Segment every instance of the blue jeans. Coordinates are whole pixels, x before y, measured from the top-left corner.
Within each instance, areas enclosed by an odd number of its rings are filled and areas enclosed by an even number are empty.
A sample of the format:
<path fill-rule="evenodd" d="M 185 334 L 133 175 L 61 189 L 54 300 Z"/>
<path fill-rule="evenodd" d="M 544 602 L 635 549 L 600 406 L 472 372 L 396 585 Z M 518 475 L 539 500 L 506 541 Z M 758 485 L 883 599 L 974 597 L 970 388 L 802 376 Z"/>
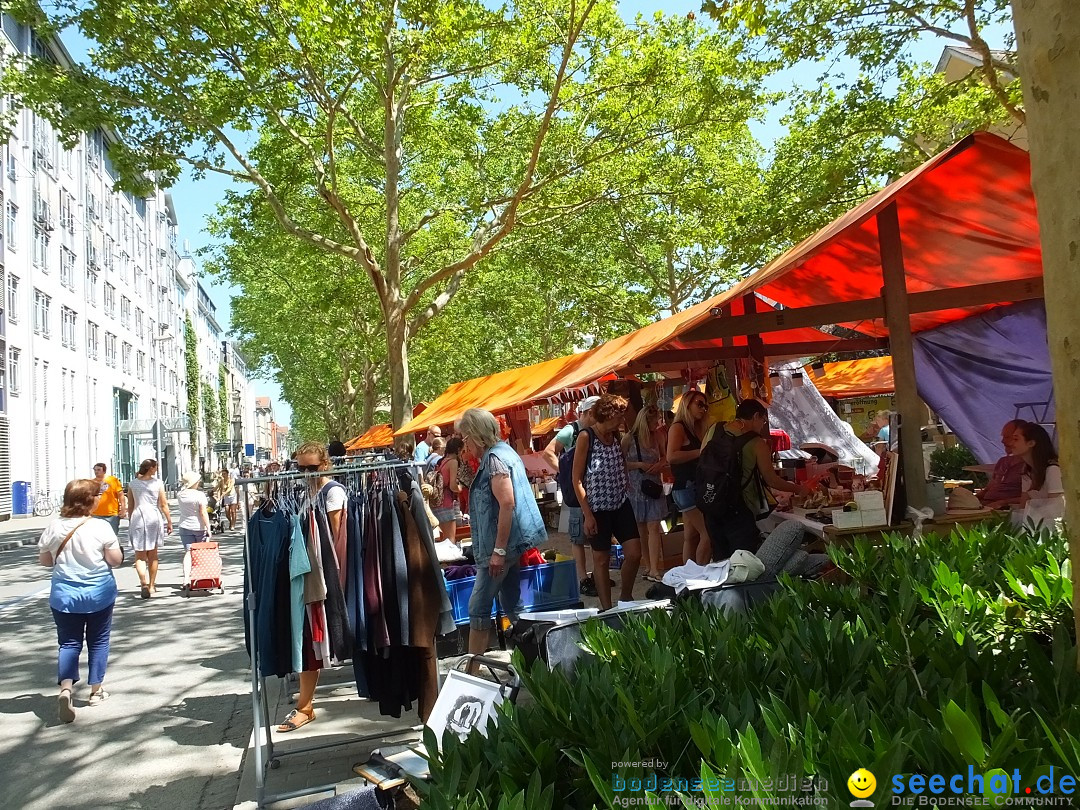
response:
<path fill-rule="evenodd" d="M 56 625 L 59 648 L 58 683 L 66 680 L 79 681 L 79 661 L 85 636 L 89 662 L 89 683 L 96 686 L 104 681 L 109 651 L 113 604 L 104 609 L 91 614 L 65 613 L 52 608 L 54 620 Z"/>
<path fill-rule="evenodd" d="M 93 516 L 98 519 L 106 521 L 112 528 L 115 534 L 119 535 L 120 522 L 120 518 L 118 515 L 104 516 L 97 515 L 99 516 Z"/>
<path fill-rule="evenodd" d="M 471 630 L 488 630 L 491 625 L 491 612 L 493 599 L 498 594 L 503 612 L 509 617 L 512 623 L 516 623 L 522 606 L 520 586 L 520 563 L 516 560 L 511 564 L 506 564 L 500 577 L 491 577 L 487 565 L 478 566 L 476 578 L 468 609 Z"/>

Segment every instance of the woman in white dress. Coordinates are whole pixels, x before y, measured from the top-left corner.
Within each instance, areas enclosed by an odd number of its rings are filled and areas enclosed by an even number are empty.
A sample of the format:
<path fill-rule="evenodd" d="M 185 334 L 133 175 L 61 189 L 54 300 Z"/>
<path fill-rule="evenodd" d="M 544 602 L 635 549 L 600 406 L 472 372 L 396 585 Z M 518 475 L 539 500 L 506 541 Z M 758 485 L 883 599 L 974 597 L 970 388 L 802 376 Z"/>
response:
<path fill-rule="evenodd" d="M 158 548 L 165 534 L 171 534 L 173 527 L 164 487 L 161 481 L 155 477 L 159 463 L 152 458 L 141 462 L 137 476 L 130 484 L 128 494 L 129 536 L 135 555 L 135 568 L 140 580 L 142 598 L 146 599 L 156 592 L 156 580 L 158 569 Z"/>

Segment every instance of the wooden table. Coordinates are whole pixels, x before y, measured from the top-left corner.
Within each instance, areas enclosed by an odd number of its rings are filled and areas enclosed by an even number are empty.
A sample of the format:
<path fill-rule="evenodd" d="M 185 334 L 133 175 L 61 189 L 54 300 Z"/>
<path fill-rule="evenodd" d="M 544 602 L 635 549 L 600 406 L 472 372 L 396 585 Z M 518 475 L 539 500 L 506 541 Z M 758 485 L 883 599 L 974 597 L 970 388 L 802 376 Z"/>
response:
<path fill-rule="evenodd" d="M 786 520 L 792 520 L 801 524 L 811 536 L 806 545 L 811 552 L 822 552 L 827 544 L 849 544 L 855 537 L 865 536 L 877 543 L 884 535 L 892 533 L 908 533 L 913 529 L 913 523 L 906 521 L 894 526 L 877 526 L 840 529 L 832 525 L 815 521 L 807 517 L 808 510 L 797 509 L 790 512 L 774 512 L 758 523 L 764 531 L 770 531 Z"/>

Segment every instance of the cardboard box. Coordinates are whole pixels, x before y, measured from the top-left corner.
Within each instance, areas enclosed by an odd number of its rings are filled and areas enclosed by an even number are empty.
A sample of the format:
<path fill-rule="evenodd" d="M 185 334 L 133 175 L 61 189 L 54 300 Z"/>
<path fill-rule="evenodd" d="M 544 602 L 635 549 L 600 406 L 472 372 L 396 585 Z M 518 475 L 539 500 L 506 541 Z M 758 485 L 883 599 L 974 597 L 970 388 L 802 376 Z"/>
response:
<path fill-rule="evenodd" d="M 869 510 L 884 510 L 884 497 L 882 492 L 878 491 L 865 491 L 863 492 L 854 493 L 854 499 L 860 511 Z"/>
<path fill-rule="evenodd" d="M 862 512 L 858 511 L 845 512 L 843 509 L 833 509 L 832 514 L 833 526 L 838 529 L 850 529 L 862 527 Z"/>
<path fill-rule="evenodd" d="M 861 525 L 864 527 L 875 527 L 888 525 L 888 520 L 885 508 L 879 509 L 868 509 L 860 510 L 861 518 Z"/>
<path fill-rule="evenodd" d="M 667 534 L 662 536 L 662 551 L 661 556 L 665 558 L 677 556 L 681 559 L 683 542 L 684 536 L 684 532 L 681 530 Z"/>

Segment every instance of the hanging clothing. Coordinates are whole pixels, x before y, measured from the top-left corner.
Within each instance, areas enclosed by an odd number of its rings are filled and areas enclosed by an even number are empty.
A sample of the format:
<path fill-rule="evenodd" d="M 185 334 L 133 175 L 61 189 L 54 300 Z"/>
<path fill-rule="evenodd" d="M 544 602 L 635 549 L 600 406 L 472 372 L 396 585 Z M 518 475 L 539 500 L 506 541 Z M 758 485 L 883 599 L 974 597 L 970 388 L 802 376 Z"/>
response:
<path fill-rule="evenodd" d="M 288 517 L 279 509 L 268 512 L 257 510 L 248 522 L 249 566 L 245 573 L 245 592 L 251 589 L 255 594 L 255 629 L 248 627 L 249 611 L 244 611 L 246 640 L 251 651 L 251 633 L 254 632 L 258 646 L 260 675 L 283 677 L 294 670 L 289 568 L 290 547 L 292 528 Z"/>
<path fill-rule="evenodd" d="M 305 611 L 304 588 L 304 575 L 310 573 L 310 564 L 299 516 L 292 515 L 290 522 L 289 567 L 290 589 L 290 637 L 292 656 L 291 661 L 293 673 L 303 669 L 303 634 Z"/>

